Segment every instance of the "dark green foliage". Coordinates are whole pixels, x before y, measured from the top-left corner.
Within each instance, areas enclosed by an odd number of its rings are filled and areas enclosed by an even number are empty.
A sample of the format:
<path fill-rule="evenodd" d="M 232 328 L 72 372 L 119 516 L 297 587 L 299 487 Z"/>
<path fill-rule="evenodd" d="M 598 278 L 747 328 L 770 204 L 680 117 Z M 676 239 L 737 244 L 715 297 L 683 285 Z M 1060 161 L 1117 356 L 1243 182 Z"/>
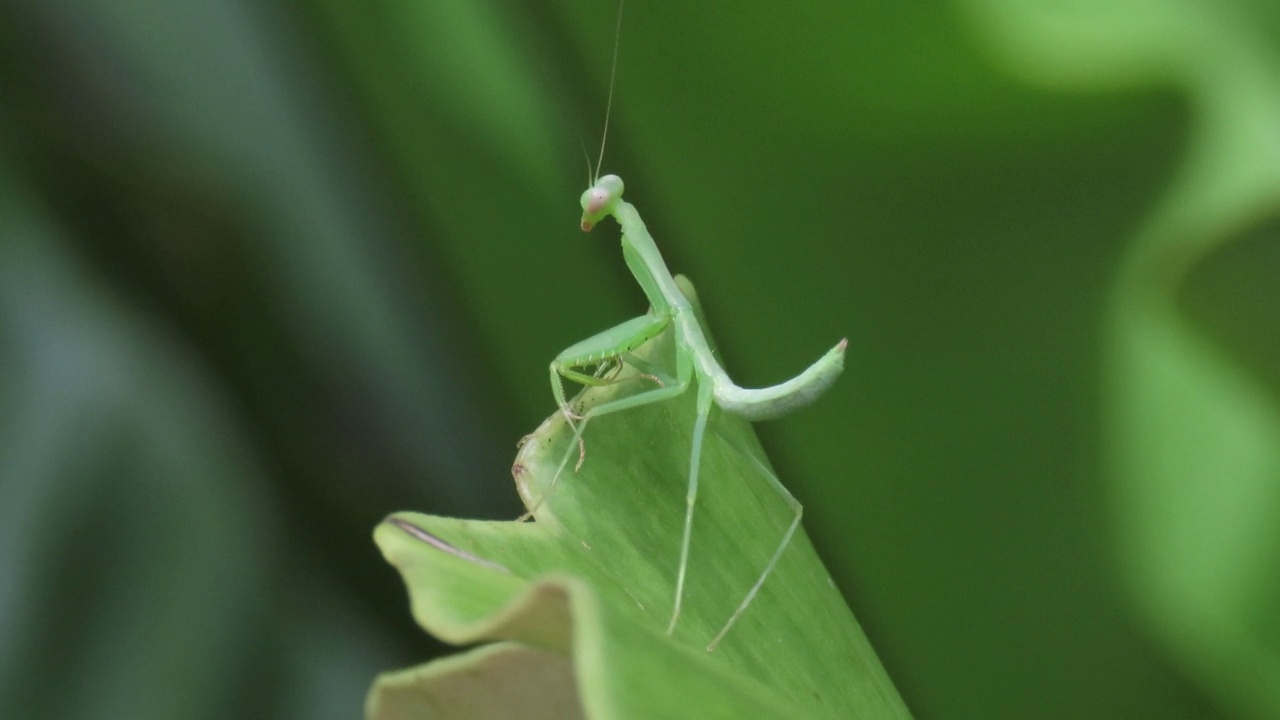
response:
<path fill-rule="evenodd" d="M 1275 2 L 909 3 L 630 3 L 624 23 L 607 170 L 621 174 L 672 269 L 696 278 L 730 373 L 745 386 L 791 377 L 836 337 L 850 337 L 846 375 L 820 404 L 758 430 L 780 475 L 806 506 L 806 530 L 910 708 L 921 717 L 1275 717 L 1280 487 L 1276 256 L 1280 27 Z M 0 623 L 0 718 L 354 717 L 375 673 L 425 662 L 439 650 L 405 613 L 404 588 L 367 536 L 391 510 L 509 521 L 521 512 L 508 475 L 516 441 L 553 410 L 545 366 L 561 348 L 644 310 L 610 235 L 576 230 L 584 174 L 577 135 L 594 147 L 603 113 L 615 7 L 610 2 L 71 2 L 51 0 L 0 8 Z"/>

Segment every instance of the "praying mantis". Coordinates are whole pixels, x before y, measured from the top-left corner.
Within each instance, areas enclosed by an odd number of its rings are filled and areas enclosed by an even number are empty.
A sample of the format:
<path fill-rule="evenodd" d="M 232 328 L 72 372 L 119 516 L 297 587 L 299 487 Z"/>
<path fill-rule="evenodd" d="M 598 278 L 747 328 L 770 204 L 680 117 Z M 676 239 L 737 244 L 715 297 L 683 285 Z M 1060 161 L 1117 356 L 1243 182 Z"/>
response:
<path fill-rule="evenodd" d="M 666 632 L 672 636 L 680 617 L 689 557 L 704 435 L 712 405 L 752 422 L 779 417 L 810 404 L 823 394 L 842 372 L 847 339 L 843 339 L 802 373 L 783 383 L 755 390 L 736 386 L 716 359 L 690 302 L 681 291 L 635 207 L 622 199 L 624 183 L 617 175 L 598 175 L 605 148 L 602 138 L 601 153 L 588 189 L 581 195 L 581 229 L 587 233 L 606 217 L 613 217 L 622 229 L 621 243 L 624 260 L 651 305 L 648 312 L 577 343 L 561 352 L 550 364 L 551 387 L 559 408 L 574 436 L 551 481 L 529 511 L 530 516 L 551 493 L 576 449 L 579 456 L 575 471 L 585 459 L 584 431 L 590 419 L 674 398 L 696 387 L 696 406 L 687 483 L 686 506 L 673 605 Z M 753 601 L 788 546 L 801 521 L 803 507 L 766 465 L 758 464 L 763 476 L 794 514 L 772 556 L 731 616 L 705 649 L 713 651 Z M 655 387 L 593 406 L 580 416 L 572 411 L 565 395 L 563 380 L 596 387 L 618 382 L 617 373 L 627 363 Z M 669 329 L 674 331 L 675 371 L 673 375 L 635 356 L 632 352 Z M 612 107 L 613 81 L 611 77 L 607 109 Z M 616 76 L 617 40 L 615 36 L 613 71 Z M 609 113 L 606 109 L 605 134 Z"/>

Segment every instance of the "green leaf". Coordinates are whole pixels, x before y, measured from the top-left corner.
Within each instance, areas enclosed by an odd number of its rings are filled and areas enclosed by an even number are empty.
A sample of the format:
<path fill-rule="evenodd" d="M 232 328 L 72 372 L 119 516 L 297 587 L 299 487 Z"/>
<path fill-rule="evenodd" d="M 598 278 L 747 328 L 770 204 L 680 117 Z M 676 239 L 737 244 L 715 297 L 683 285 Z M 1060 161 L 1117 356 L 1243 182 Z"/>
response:
<path fill-rule="evenodd" d="M 804 532 L 798 532 L 757 597 L 713 653 L 705 649 L 763 570 L 793 516 L 787 506 L 765 482 L 755 458 L 763 457 L 749 423 L 713 409 L 704 448 L 684 606 L 673 637 L 664 633 L 671 611 L 684 515 L 691 433 L 695 415 L 694 394 L 600 417 L 585 431 L 585 459 L 579 472 L 572 471 L 578 450 L 562 414 L 555 414 L 526 439 L 513 467 L 518 489 L 537 522 L 480 522 L 405 513 L 393 515 L 374 532 L 384 556 L 400 571 L 410 592 L 414 617 L 422 627 L 446 641 L 461 644 L 501 639 L 504 644 L 380 678 L 367 705 L 370 719 L 422 716 L 452 697 L 451 707 L 479 707 L 509 696 L 505 712 L 530 717 L 564 717 L 558 701 L 534 715 L 525 700 L 538 689 L 504 690 L 510 682 L 553 685 L 557 694 L 574 685 L 586 718 L 698 717 L 859 718 L 910 717 L 904 705 Z M 581 408 L 643 388 L 640 380 L 585 391 L 577 400 Z M 639 354 L 651 363 L 671 362 L 670 333 L 646 345 Z M 541 505 L 537 503 L 567 456 L 565 473 Z M 498 710 L 471 716 L 505 716 Z M 564 667 L 551 679 L 548 667 Z"/>
<path fill-rule="evenodd" d="M 366 713 L 370 718 L 416 718 L 475 720 L 511 718 L 517 707 L 521 718 L 575 718 L 583 716 L 572 678 L 573 668 L 567 656 L 513 643 L 494 643 L 457 656 L 406 670 L 385 674 L 380 678 L 377 692 L 370 695 Z"/>

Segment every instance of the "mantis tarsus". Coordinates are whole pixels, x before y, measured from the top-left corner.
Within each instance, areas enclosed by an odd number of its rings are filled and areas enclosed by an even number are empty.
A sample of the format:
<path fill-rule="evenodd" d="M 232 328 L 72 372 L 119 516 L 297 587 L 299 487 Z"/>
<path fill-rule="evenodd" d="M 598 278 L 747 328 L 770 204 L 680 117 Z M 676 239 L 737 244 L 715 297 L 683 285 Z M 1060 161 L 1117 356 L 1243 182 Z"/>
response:
<path fill-rule="evenodd" d="M 676 397 L 696 384 L 696 417 L 692 437 L 685 516 L 673 606 L 666 633 L 673 634 L 680 616 L 689 554 L 704 434 L 712 404 L 753 422 L 781 416 L 814 402 L 841 374 L 847 341 L 843 339 L 801 374 L 784 383 L 760 389 L 745 389 L 734 384 L 715 358 L 689 300 L 681 292 L 635 207 L 622 199 L 623 182 L 617 175 L 597 176 L 581 197 L 581 229 L 587 232 L 608 215 L 621 225 L 623 258 L 651 304 L 649 312 L 579 342 L 560 353 L 550 365 L 551 384 L 558 404 L 575 436 L 550 483 L 530 510 L 531 514 L 551 492 L 577 448 L 581 464 L 583 456 L 582 434 L 592 418 Z M 570 411 L 561 378 L 589 386 L 602 386 L 617 381 L 614 371 L 629 363 L 656 387 L 594 406 L 580 416 Z M 802 506 L 763 463 L 756 463 L 762 474 L 795 515 L 762 573 L 706 650 L 713 651 L 754 599 L 789 544 L 801 520 Z M 675 331 L 675 376 L 636 358 L 632 352 L 670 327 Z"/>

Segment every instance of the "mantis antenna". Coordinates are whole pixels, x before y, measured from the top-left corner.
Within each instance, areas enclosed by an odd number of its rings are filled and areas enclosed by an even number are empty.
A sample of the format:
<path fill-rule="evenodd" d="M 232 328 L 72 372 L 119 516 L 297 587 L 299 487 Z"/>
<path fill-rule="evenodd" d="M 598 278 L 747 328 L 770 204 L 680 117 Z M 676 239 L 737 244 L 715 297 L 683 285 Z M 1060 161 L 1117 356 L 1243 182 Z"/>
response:
<path fill-rule="evenodd" d="M 589 184 L 594 185 L 599 179 L 599 172 L 602 165 L 606 144 L 616 79 L 622 19 L 625 0 L 619 0 L 615 31 L 615 38 L 612 56 L 609 86 L 599 157 Z"/>

